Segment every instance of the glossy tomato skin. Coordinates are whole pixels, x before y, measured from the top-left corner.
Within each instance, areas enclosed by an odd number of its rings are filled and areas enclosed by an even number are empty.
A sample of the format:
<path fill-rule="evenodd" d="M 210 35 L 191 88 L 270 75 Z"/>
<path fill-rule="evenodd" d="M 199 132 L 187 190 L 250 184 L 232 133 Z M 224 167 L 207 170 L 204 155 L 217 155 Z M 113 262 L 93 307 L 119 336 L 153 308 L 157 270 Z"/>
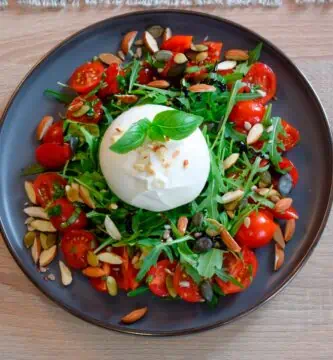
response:
<path fill-rule="evenodd" d="M 122 91 L 121 90 L 118 83 L 117 77 L 120 76 L 124 76 L 124 71 L 120 68 L 118 64 L 114 63 L 109 66 L 105 72 L 106 76 L 105 80 L 104 80 L 107 85 L 107 86 L 99 90 L 98 95 L 103 98 L 110 95 L 119 93 Z"/>
<path fill-rule="evenodd" d="M 205 59 L 205 63 L 213 63 L 217 62 L 220 58 L 223 45 L 223 43 L 221 42 L 206 41 L 202 43 L 207 46 L 208 46 L 208 51 L 207 49 L 208 55 L 208 56 L 206 60 Z"/>
<path fill-rule="evenodd" d="M 282 119 L 281 123 L 286 133 L 286 135 L 280 135 L 279 138 L 282 141 L 285 148 L 284 151 L 288 151 L 295 147 L 298 142 L 299 142 L 300 138 L 300 134 L 298 130 L 286 121 Z"/>
<path fill-rule="evenodd" d="M 67 143 L 63 144 L 49 143 L 45 143 L 38 146 L 35 152 L 36 159 L 39 164 L 47 169 L 58 169 L 62 168 L 71 157 L 71 148 Z"/>
<path fill-rule="evenodd" d="M 50 221 L 56 229 L 60 231 L 65 231 L 76 229 L 84 229 L 87 225 L 87 219 L 85 214 L 82 210 L 75 221 L 71 224 L 67 226 L 64 225 L 74 213 L 76 211 L 76 207 L 70 202 L 65 198 L 61 198 L 56 200 L 52 203 L 52 208 L 60 206 L 59 215 L 50 216 Z"/>
<path fill-rule="evenodd" d="M 190 49 L 192 42 L 192 36 L 179 35 L 175 35 L 170 38 L 162 43 L 161 48 L 163 50 L 169 50 L 178 53 L 183 53 Z"/>
<path fill-rule="evenodd" d="M 232 110 L 229 117 L 229 121 L 235 123 L 236 128 L 244 129 L 245 122 L 249 122 L 252 126 L 256 124 L 261 122 L 265 113 L 265 108 L 262 104 L 255 101 L 240 101 L 235 104 Z"/>
<path fill-rule="evenodd" d="M 277 226 L 270 217 L 268 217 L 264 212 L 260 211 L 254 211 L 249 215 L 250 223 L 249 228 L 242 224 L 237 233 L 235 237 L 237 242 L 241 245 L 246 246 L 250 248 L 256 248 L 264 246 L 269 243 L 272 239 Z"/>
<path fill-rule="evenodd" d="M 83 123 L 97 123 L 101 120 L 103 113 L 103 108 L 102 110 L 103 103 L 97 96 L 93 95 L 89 97 L 82 97 L 80 96 L 75 98 L 69 106 L 66 115 L 67 119 L 78 122 Z M 81 104 L 88 104 L 92 105 L 91 117 L 89 112 L 79 117 L 74 116 L 75 112 L 78 111 L 77 106 Z"/>
<path fill-rule="evenodd" d="M 274 97 L 276 93 L 276 89 L 277 85 L 276 76 L 272 69 L 268 65 L 261 63 L 257 62 L 252 65 L 247 74 L 244 78 L 243 82 L 255 85 L 260 85 L 262 90 L 266 92 L 266 96 L 256 100 L 258 102 L 265 104 Z"/>
<path fill-rule="evenodd" d="M 88 251 L 92 249 L 92 243 L 95 239 L 94 235 L 88 231 L 82 230 L 69 230 L 64 233 L 61 242 L 61 247 L 66 263 L 72 268 L 77 269 L 81 269 L 85 268 L 88 264 L 87 259 L 87 255 Z"/>
<path fill-rule="evenodd" d="M 154 266 L 149 270 L 147 279 L 149 279 L 149 287 L 152 292 L 156 295 L 161 297 L 165 297 L 169 295 L 169 293 L 166 286 L 166 278 L 168 274 L 167 275 L 166 269 L 168 269 L 173 272 L 174 272 L 176 266 L 176 262 L 172 263 L 169 260 L 165 259 L 167 260 L 162 260 L 160 261 Z"/>
<path fill-rule="evenodd" d="M 243 261 L 231 253 L 224 254 L 223 266 L 229 274 L 241 283 L 243 287 L 240 287 L 230 282 L 224 282 L 219 278 L 215 276 L 215 280 L 225 295 L 237 293 L 243 291 L 250 286 L 257 273 L 258 266 L 258 262 L 254 252 L 246 247 L 242 248 L 242 255 Z"/>
<path fill-rule="evenodd" d="M 299 174 L 297 169 L 293 162 L 286 158 L 281 158 L 283 159 L 279 162 L 279 166 L 281 170 L 287 169 L 287 171 L 290 175 L 292 179 L 293 184 L 294 188 L 298 182 L 299 178 Z"/>
<path fill-rule="evenodd" d="M 290 207 L 290 208 L 283 212 L 278 212 L 274 211 L 274 209 L 271 210 L 274 217 L 278 219 L 282 219 L 287 220 L 293 219 L 297 220 L 299 217 L 297 212 L 295 208 L 294 207 Z"/>
<path fill-rule="evenodd" d="M 145 85 L 152 81 L 153 81 L 154 73 L 153 69 L 148 65 L 144 65 L 144 67 L 139 71 L 138 76 L 137 82 L 143 85 Z"/>
<path fill-rule="evenodd" d="M 76 69 L 69 80 L 69 86 L 75 90 L 78 94 L 84 94 L 89 92 L 95 88 L 100 82 L 104 71 L 104 66 L 100 62 L 96 61 L 95 62 L 83 64 Z"/>
<path fill-rule="evenodd" d="M 64 143 L 63 128 L 63 121 L 59 121 L 51 125 L 51 126 L 47 131 L 42 140 L 43 143 L 51 143 L 62 144 Z"/>
<path fill-rule="evenodd" d="M 173 284 L 174 288 L 179 296 L 185 301 L 190 302 L 201 302 L 204 300 L 203 299 L 200 294 L 198 285 L 194 282 L 194 281 L 186 272 L 182 270 L 182 268 L 180 264 L 178 264 L 176 268 L 173 280 Z M 188 282 L 190 286 L 186 287 L 181 286 L 181 282 Z"/>
<path fill-rule="evenodd" d="M 67 182 L 66 180 L 56 173 L 50 173 L 45 173 L 38 175 L 33 184 L 34 190 L 36 194 L 37 203 L 41 206 L 44 207 L 48 206 L 54 199 L 55 194 L 62 192 L 64 193 Z"/>

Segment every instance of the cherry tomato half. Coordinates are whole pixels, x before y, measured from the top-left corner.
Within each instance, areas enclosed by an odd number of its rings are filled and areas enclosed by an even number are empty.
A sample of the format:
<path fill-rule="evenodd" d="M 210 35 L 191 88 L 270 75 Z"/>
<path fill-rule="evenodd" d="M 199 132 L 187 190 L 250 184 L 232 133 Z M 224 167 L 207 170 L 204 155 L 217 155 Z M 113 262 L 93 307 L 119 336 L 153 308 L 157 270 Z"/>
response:
<path fill-rule="evenodd" d="M 57 169 L 62 168 L 71 157 L 71 148 L 67 143 L 63 144 L 49 143 L 45 143 L 38 146 L 35 152 L 36 159 L 39 164 L 44 167 L 48 169 Z"/>
<path fill-rule="evenodd" d="M 102 267 L 105 273 L 105 276 L 98 278 L 90 278 L 89 281 L 90 283 L 97 291 L 102 292 L 108 292 L 106 281 L 107 276 L 109 276 L 111 272 L 111 268 L 110 264 L 106 263 L 103 263 Z"/>
<path fill-rule="evenodd" d="M 46 173 L 38 175 L 33 184 L 34 190 L 36 194 L 37 203 L 41 206 L 44 207 L 48 206 L 55 198 L 56 195 L 60 193 L 61 195 L 64 194 L 65 188 L 67 181 L 59 175 L 55 173 Z"/>
<path fill-rule="evenodd" d="M 70 230 L 65 232 L 62 238 L 61 243 L 61 248 L 63 252 L 66 263 L 72 268 L 76 269 L 80 269 L 84 268 L 88 265 L 87 260 L 87 255 L 88 251 L 92 249 L 92 242 L 95 238 L 93 234 L 87 231 L 83 230 Z"/>
<path fill-rule="evenodd" d="M 250 286 L 252 282 L 256 275 L 258 267 L 258 262 L 254 252 L 250 250 L 246 247 L 244 247 L 241 252 L 242 254 L 242 260 L 231 253 L 224 254 L 223 266 L 230 275 L 242 284 L 242 288 L 231 282 L 224 282 L 219 277 L 214 277 L 217 283 L 225 295 L 230 294 L 237 293 L 243 291 Z"/>
<path fill-rule="evenodd" d="M 198 285 L 194 282 L 194 281 L 186 272 L 182 270 L 182 268 L 180 264 L 178 264 L 176 268 L 175 274 L 173 280 L 173 284 L 174 288 L 179 296 L 184 300 L 188 302 L 199 302 L 203 300 L 200 294 Z"/>
<path fill-rule="evenodd" d="M 149 82 L 153 81 L 154 73 L 153 69 L 147 64 L 139 71 L 138 76 L 137 82 L 144 85 L 149 83 Z"/>
<path fill-rule="evenodd" d="M 265 108 L 262 104 L 255 101 L 240 101 L 235 104 L 232 110 L 229 117 L 229 121 L 235 123 L 236 128 L 244 129 L 244 123 L 247 122 L 253 126 L 257 123 L 261 122 L 265 113 Z"/>
<path fill-rule="evenodd" d="M 163 50 L 169 50 L 178 53 L 183 53 L 190 49 L 192 42 L 192 40 L 193 36 L 177 35 L 175 35 L 170 38 L 162 43 L 161 48 Z"/>
<path fill-rule="evenodd" d="M 266 92 L 266 96 L 256 100 L 258 102 L 265 104 L 276 94 L 276 86 L 277 88 L 276 80 L 276 76 L 272 69 L 268 65 L 261 63 L 256 63 L 251 66 L 246 76 L 244 77 L 243 82 L 252 84 L 256 85 L 260 85 L 261 89 Z"/>
<path fill-rule="evenodd" d="M 89 97 L 84 97 L 80 96 L 75 98 L 71 103 L 68 108 L 66 115 L 67 119 L 69 119 L 77 122 L 86 123 L 98 123 L 102 117 L 103 113 L 102 102 L 97 96 L 94 95 Z M 76 116 L 77 112 L 85 105 L 87 105 L 91 108 L 86 113 L 80 116 Z"/>
<path fill-rule="evenodd" d="M 76 208 L 72 203 L 65 198 L 61 198 L 54 201 L 49 209 L 56 209 L 53 211 L 57 214 L 50 217 L 50 221 L 57 230 L 62 231 L 76 229 L 81 229 L 87 226 L 87 219 L 85 214 L 80 208 Z"/>
<path fill-rule="evenodd" d="M 247 246 L 250 248 L 256 248 L 261 247 L 269 243 L 272 239 L 277 226 L 267 214 L 261 211 L 254 211 L 249 215 L 250 223 L 249 227 L 246 227 L 243 223 L 240 227 L 235 237 L 237 241 L 240 245 Z"/>
<path fill-rule="evenodd" d="M 158 262 L 155 266 L 151 267 L 151 268 L 148 273 L 149 285 L 150 290 L 156 295 L 161 297 L 165 297 L 169 295 L 169 293 L 166 286 L 166 278 L 168 274 L 167 275 L 166 269 L 168 269 L 173 272 L 175 270 L 176 264 L 177 263 L 171 263 L 169 260 L 165 259 L 167 260 L 162 260 Z"/>
<path fill-rule="evenodd" d="M 104 80 L 107 85 L 101 89 L 98 93 L 101 98 L 105 97 L 110 95 L 119 93 L 121 92 L 118 81 L 117 77 L 120 76 L 124 76 L 124 71 L 120 68 L 118 64 L 114 63 L 112 63 L 107 69 L 105 72 L 106 76 L 105 80 Z"/>
<path fill-rule="evenodd" d="M 207 49 L 208 55 L 208 56 L 206 60 L 205 59 L 205 63 L 213 63 L 219 60 L 220 58 L 223 45 L 223 43 L 221 42 L 206 41 L 202 43 L 207 46 L 208 46 L 208 51 Z"/>
<path fill-rule="evenodd" d="M 43 143 L 50 143 L 63 144 L 64 140 L 63 131 L 63 121 L 59 121 L 50 126 L 50 127 L 45 134 L 42 140 Z"/>
<path fill-rule="evenodd" d="M 286 135 L 285 136 L 281 135 L 279 137 L 280 141 L 281 139 L 285 148 L 284 151 L 288 151 L 292 149 L 298 143 L 300 138 L 300 134 L 298 130 L 291 125 L 286 121 L 284 120 L 283 119 L 281 123 L 286 133 Z"/>
<path fill-rule="evenodd" d="M 295 165 L 288 159 L 286 158 L 282 158 L 282 161 L 279 162 L 279 165 L 280 169 L 287 169 L 287 170 L 291 177 L 292 178 L 293 186 L 296 186 L 297 183 L 299 178 L 299 174 L 297 169 Z"/>
<path fill-rule="evenodd" d="M 92 90 L 100 83 L 104 70 L 104 66 L 100 62 L 96 61 L 95 62 L 83 64 L 76 69 L 70 78 L 69 83 L 70 87 L 74 89 L 77 92 L 81 94 L 87 93 Z"/>

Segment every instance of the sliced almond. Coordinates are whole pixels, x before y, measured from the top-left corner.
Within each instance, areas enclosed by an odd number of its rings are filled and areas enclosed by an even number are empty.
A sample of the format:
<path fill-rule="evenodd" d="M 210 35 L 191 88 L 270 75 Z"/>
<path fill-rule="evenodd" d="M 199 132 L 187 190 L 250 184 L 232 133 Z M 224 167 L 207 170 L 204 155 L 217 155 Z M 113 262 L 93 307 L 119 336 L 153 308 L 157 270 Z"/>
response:
<path fill-rule="evenodd" d="M 139 46 L 136 50 L 135 54 L 135 58 L 140 59 L 142 57 L 143 53 L 141 46 L 140 48 Z"/>
<path fill-rule="evenodd" d="M 30 217 L 26 218 L 26 219 L 24 223 L 25 225 L 29 225 L 31 222 L 35 220 L 34 218 Z"/>
<path fill-rule="evenodd" d="M 216 90 L 216 88 L 214 86 L 206 84 L 196 84 L 191 86 L 187 89 L 191 92 L 195 93 L 210 92 L 215 92 Z"/>
<path fill-rule="evenodd" d="M 233 166 L 237 161 L 239 158 L 240 154 L 238 153 L 233 153 L 223 161 L 223 166 L 224 170 L 226 170 Z"/>
<path fill-rule="evenodd" d="M 109 216 L 106 216 L 105 218 L 104 225 L 108 234 L 115 240 L 119 241 L 120 239 L 121 241 L 121 234 L 115 224 Z"/>
<path fill-rule="evenodd" d="M 34 220 L 29 224 L 31 228 L 43 232 L 55 232 L 57 231 L 54 227 L 50 221 L 44 220 Z"/>
<path fill-rule="evenodd" d="M 115 96 L 121 103 L 126 104 L 133 104 L 137 102 L 138 101 L 138 97 L 136 95 L 132 94 L 127 94 L 129 95 L 115 95 Z"/>
<path fill-rule="evenodd" d="M 217 71 L 230 70 L 236 67 L 237 66 L 237 62 L 232 60 L 226 60 L 228 61 L 223 61 L 216 65 L 216 66 L 215 70 Z"/>
<path fill-rule="evenodd" d="M 106 280 L 107 289 L 110 296 L 116 296 L 118 292 L 118 288 L 117 283 L 114 277 L 112 276 L 108 276 Z"/>
<path fill-rule="evenodd" d="M 43 219 L 48 220 L 49 218 L 49 217 L 46 211 L 41 207 L 38 207 L 34 206 L 32 207 L 28 207 L 23 210 L 25 214 L 26 214 L 31 217 Z"/>
<path fill-rule="evenodd" d="M 185 234 L 188 224 L 188 220 L 187 217 L 183 216 L 181 216 L 178 220 L 177 227 L 178 231 L 183 235 Z"/>
<path fill-rule="evenodd" d="M 249 56 L 247 51 L 239 49 L 230 49 L 225 52 L 225 58 L 228 60 L 240 61 L 244 61 L 248 60 Z"/>
<path fill-rule="evenodd" d="M 290 241 L 293 236 L 295 232 L 296 226 L 296 220 L 294 219 L 288 219 L 286 223 L 284 237 L 286 242 Z"/>
<path fill-rule="evenodd" d="M 277 190 L 270 188 L 257 188 L 256 191 L 259 195 L 264 196 L 270 197 L 273 196 L 280 196 L 280 194 Z"/>
<path fill-rule="evenodd" d="M 277 244 L 275 244 L 275 255 L 274 270 L 276 271 L 280 269 L 284 262 L 285 256 L 284 250 Z"/>
<path fill-rule="evenodd" d="M 72 185 L 66 185 L 65 188 L 67 199 L 72 202 L 83 202 L 83 201 L 80 196 L 80 185 L 75 183 L 70 184 Z"/>
<path fill-rule="evenodd" d="M 182 53 L 177 53 L 174 58 L 174 62 L 177 64 L 183 64 L 187 62 L 188 60 L 186 56 Z"/>
<path fill-rule="evenodd" d="M 34 191 L 33 183 L 29 181 L 25 181 L 24 184 L 25 189 L 26 193 L 27 196 L 29 200 L 32 204 L 36 204 L 37 203 L 35 189 Z"/>
<path fill-rule="evenodd" d="M 244 193 L 244 191 L 242 190 L 234 190 L 236 191 L 231 191 L 226 193 L 221 197 L 220 202 L 221 204 L 225 204 L 230 203 L 234 201 L 239 200 L 243 197 Z"/>
<path fill-rule="evenodd" d="M 104 270 L 102 268 L 96 267 L 87 267 L 81 272 L 86 276 L 92 278 L 98 278 L 102 277 L 106 275 Z"/>
<path fill-rule="evenodd" d="M 259 140 L 263 133 L 264 129 L 263 125 L 261 123 L 257 123 L 251 128 L 247 136 L 247 144 L 250 145 L 254 144 L 255 143 Z"/>
<path fill-rule="evenodd" d="M 277 224 L 277 227 L 273 235 L 273 238 L 276 243 L 283 249 L 285 248 L 285 242 L 284 238 L 280 225 Z"/>
<path fill-rule="evenodd" d="M 151 87 L 162 89 L 166 89 L 170 87 L 170 83 L 168 81 L 164 80 L 156 80 L 149 82 L 147 85 Z"/>
<path fill-rule="evenodd" d="M 168 27 L 166 28 L 165 29 L 163 35 L 163 42 L 171 38 L 172 36 L 172 32 L 170 28 Z"/>
<path fill-rule="evenodd" d="M 153 36 L 147 31 L 145 31 L 143 36 L 143 40 L 145 45 L 150 52 L 153 53 L 157 52 L 159 49 L 157 42 Z"/>
<path fill-rule="evenodd" d="M 226 228 L 222 226 L 220 229 L 220 235 L 222 240 L 229 250 L 239 253 L 241 250 L 241 248 L 231 235 L 227 230 Z"/>
<path fill-rule="evenodd" d="M 131 324 L 139 320 L 147 313 L 148 309 L 149 308 L 145 307 L 143 308 L 137 309 L 131 312 L 125 316 L 121 319 L 122 322 L 127 324 Z"/>
<path fill-rule="evenodd" d="M 208 55 L 208 52 L 204 51 L 205 52 L 201 52 L 196 55 L 195 59 L 196 63 L 197 61 L 198 63 L 203 61 L 207 59 Z"/>
<path fill-rule="evenodd" d="M 39 262 L 40 266 L 45 267 L 51 263 L 54 259 L 57 253 L 57 247 L 58 246 L 54 245 L 52 247 L 47 250 L 42 251 L 40 255 Z"/>
<path fill-rule="evenodd" d="M 70 285 L 71 284 L 73 279 L 71 271 L 63 262 L 63 261 L 60 260 L 59 262 L 59 266 L 61 275 L 61 280 L 63 285 L 66 286 Z"/>
<path fill-rule="evenodd" d="M 40 241 L 39 236 L 35 236 L 34 242 L 31 249 L 31 253 L 34 263 L 37 264 L 40 257 L 41 251 L 41 245 Z"/>
<path fill-rule="evenodd" d="M 130 31 L 132 32 L 128 32 L 123 38 L 121 44 L 121 49 L 126 56 L 130 50 L 133 44 L 138 33 L 138 31 Z"/>
<path fill-rule="evenodd" d="M 284 199 L 280 199 L 275 205 L 274 210 L 279 213 L 283 213 L 284 212 L 290 208 L 293 202 L 293 199 L 291 198 L 282 198 Z"/>
<path fill-rule="evenodd" d="M 94 202 L 91 197 L 88 189 L 81 185 L 79 187 L 79 194 L 85 204 L 89 207 L 95 210 L 96 206 Z"/>
<path fill-rule="evenodd" d="M 99 59 L 105 64 L 110 65 L 114 63 L 118 64 L 118 65 L 122 63 L 122 61 L 118 56 L 114 55 L 111 53 L 103 53 L 99 55 Z"/>
<path fill-rule="evenodd" d="M 47 131 L 53 123 L 54 120 L 52 116 L 46 116 L 44 117 L 43 117 L 39 124 L 37 128 L 36 133 L 37 140 L 41 141 Z"/>
<path fill-rule="evenodd" d="M 121 256 L 111 252 L 105 252 L 97 255 L 99 261 L 114 265 L 119 265 L 123 263 Z"/>

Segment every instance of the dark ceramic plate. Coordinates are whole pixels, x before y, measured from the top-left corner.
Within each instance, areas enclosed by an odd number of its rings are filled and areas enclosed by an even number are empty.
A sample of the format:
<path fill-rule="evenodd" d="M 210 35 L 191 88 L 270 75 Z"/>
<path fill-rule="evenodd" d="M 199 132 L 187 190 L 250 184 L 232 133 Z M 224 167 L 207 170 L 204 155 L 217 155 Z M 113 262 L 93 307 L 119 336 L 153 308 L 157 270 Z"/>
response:
<path fill-rule="evenodd" d="M 34 284 L 50 298 L 75 315 L 90 322 L 113 330 L 144 335 L 176 335 L 195 332 L 225 324 L 250 312 L 268 300 L 286 285 L 302 267 L 317 243 L 324 227 L 330 210 L 332 194 L 332 141 L 326 117 L 319 101 L 309 83 L 291 61 L 274 46 L 256 34 L 234 23 L 215 17 L 193 12 L 163 10 L 125 15 L 106 20 L 88 27 L 63 42 L 46 56 L 27 76 L 16 91 L 4 112 L 0 138 L 0 191 L 1 207 L 0 211 L 2 231 L 9 250 L 21 268 Z M 258 250 L 259 272 L 252 286 L 245 293 L 221 299 L 217 309 L 210 309 L 206 304 L 190 304 L 180 301 L 165 301 L 147 294 L 134 298 L 128 298 L 124 293 L 114 299 L 105 294 L 98 293 L 92 289 L 87 280 L 77 273 L 71 287 L 65 288 L 57 282 L 46 282 L 33 264 L 29 253 L 23 246 L 22 239 L 25 229 L 22 208 L 26 200 L 20 170 L 34 161 L 34 150 L 36 146 L 33 132 L 44 114 L 56 114 L 64 108 L 43 96 L 44 88 L 55 88 L 57 81 L 65 82 L 75 67 L 99 53 L 117 50 L 123 34 L 134 29 L 142 30 L 153 23 L 171 27 L 174 33 L 190 33 L 200 38 L 208 34 L 211 40 L 223 40 L 225 48 L 253 48 L 260 41 L 264 42 L 262 60 L 273 68 L 278 78 L 278 98 L 273 107 L 273 113 L 287 119 L 300 130 L 302 139 L 300 145 L 290 153 L 290 158 L 297 166 L 300 172 L 300 181 L 293 194 L 295 205 L 300 215 L 295 236 L 286 249 L 286 262 L 279 272 L 272 272 L 274 256 L 273 245 Z M 149 311 L 148 316 L 133 325 L 125 326 L 119 323 L 121 317 L 135 308 L 148 305 Z M 58 262 L 54 262 L 51 269 L 59 280 Z"/>

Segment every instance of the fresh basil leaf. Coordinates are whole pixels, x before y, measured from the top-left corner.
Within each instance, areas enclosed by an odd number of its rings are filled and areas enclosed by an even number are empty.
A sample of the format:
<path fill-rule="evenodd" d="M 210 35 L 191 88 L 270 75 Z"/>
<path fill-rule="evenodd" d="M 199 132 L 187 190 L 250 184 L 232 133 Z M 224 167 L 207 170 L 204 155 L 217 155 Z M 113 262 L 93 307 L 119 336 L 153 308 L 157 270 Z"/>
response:
<path fill-rule="evenodd" d="M 151 140 L 156 141 L 164 142 L 165 141 L 165 137 L 161 128 L 152 124 L 148 131 L 148 136 Z"/>
<path fill-rule="evenodd" d="M 263 44 L 261 41 L 253 50 L 249 51 L 249 55 L 248 64 L 251 65 L 256 62 L 260 59 L 261 52 Z"/>
<path fill-rule="evenodd" d="M 152 123 L 154 127 L 158 127 L 163 134 L 171 139 L 176 140 L 182 140 L 190 135 L 202 124 L 203 118 L 199 116 L 180 111 L 174 110 L 168 110 L 159 113 L 156 115 Z"/>
<path fill-rule="evenodd" d="M 202 276 L 206 278 L 211 278 L 215 273 L 217 269 L 221 269 L 222 265 L 223 254 L 221 250 L 215 249 L 210 249 L 209 251 L 203 254 L 200 254 L 198 262 L 198 268 L 197 266 L 198 273 Z"/>
<path fill-rule="evenodd" d="M 119 154 L 124 154 L 129 152 L 137 148 L 143 144 L 146 138 L 149 129 L 152 123 L 146 118 L 144 118 L 133 124 L 130 127 L 120 139 L 110 147 L 110 151 L 111 150 Z"/>
<path fill-rule="evenodd" d="M 129 82 L 129 92 L 131 92 L 134 84 L 138 77 L 138 73 L 139 73 L 141 67 L 140 62 L 139 60 L 134 60 L 131 70 L 131 72 Z"/>
<path fill-rule="evenodd" d="M 76 96 L 77 95 L 72 95 L 63 93 L 49 89 L 47 89 L 44 91 L 44 95 L 49 97 L 53 98 L 58 101 L 65 104 L 70 104 Z"/>
<path fill-rule="evenodd" d="M 38 164 L 33 164 L 26 167 L 27 168 L 22 169 L 21 174 L 22 176 L 26 176 L 38 174 L 43 173 L 47 171 L 47 169 Z"/>
<path fill-rule="evenodd" d="M 149 287 L 145 286 L 141 286 L 136 289 L 129 292 L 127 294 L 128 297 L 135 297 L 142 294 L 147 292 L 149 291 Z"/>

